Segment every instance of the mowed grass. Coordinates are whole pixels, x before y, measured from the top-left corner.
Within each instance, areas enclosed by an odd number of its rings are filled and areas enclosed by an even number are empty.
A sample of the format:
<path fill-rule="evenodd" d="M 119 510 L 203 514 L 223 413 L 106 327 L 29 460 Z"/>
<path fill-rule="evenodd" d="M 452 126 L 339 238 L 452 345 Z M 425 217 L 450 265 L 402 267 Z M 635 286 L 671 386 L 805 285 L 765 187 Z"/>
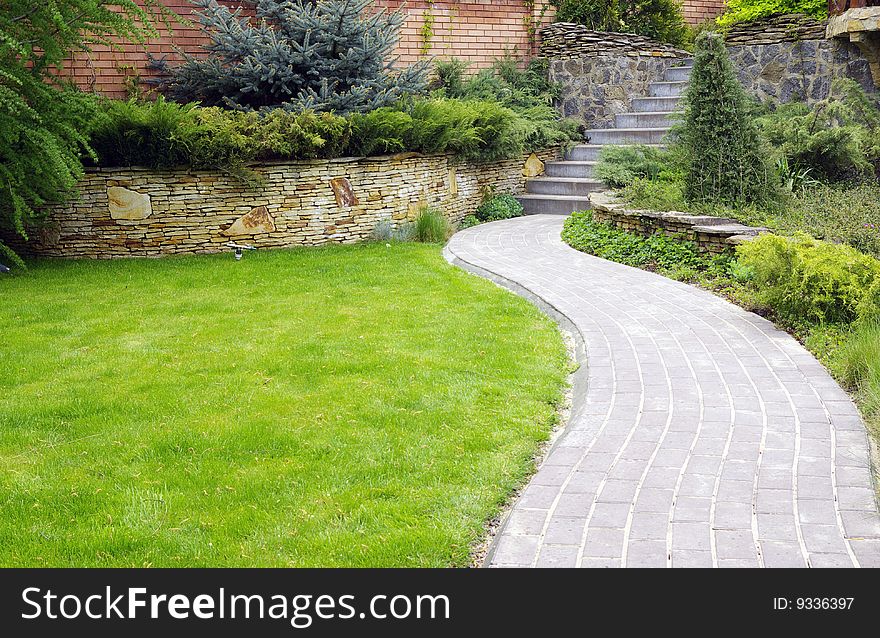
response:
<path fill-rule="evenodd" d="M 553 324 L 524 300 L 446 264 L 437 245 L 370 245 L 250 253 L 237 264 L 229 254 L 156 260 L 36 262 L 26 274 L 0 278 L 0 566 L 443 566 L 468 564 L 471 545 L 482 537 L 484 524 L 530 472 L 533 454 L 552 428 L 567 368 L 564 346 Z"/>

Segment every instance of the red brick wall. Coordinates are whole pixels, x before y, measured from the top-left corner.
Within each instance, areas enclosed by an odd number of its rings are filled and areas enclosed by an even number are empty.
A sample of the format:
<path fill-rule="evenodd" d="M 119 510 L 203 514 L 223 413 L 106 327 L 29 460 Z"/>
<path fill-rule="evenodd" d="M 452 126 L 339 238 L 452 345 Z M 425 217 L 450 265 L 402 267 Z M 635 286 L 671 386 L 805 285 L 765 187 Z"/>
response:
<path fill-rule="evenodd" d="M 519 56 L 531 55 L 533 51 L 526 24 L 540 20 L 545 24 L 552 19 L 552 10 L 542 11 L 548 0 L 536 0 L 534 9 L 529 9 L 524 0 L 410 0 L 376 0 L 376 6 L 396 11 L 402 4 L 407 15 L 397 52 L 400 64 L 407 64 L 425 56 L 422 29 L 428 11 L 434 18 L 431 41 L 426 55 L 442 58 L 456 57 L 470 62 L 473 68 L 484 68 L 508 49 Z M 113 97 L 126 98 L 126 78 L 146 80 L 157 74 L 149 65 L 148 57 L 141 46 L 126 44 L 118 50 L 96 45 L 91 53 L 79 53 L 66 65 L 64 73 L 74 78 L 79 86 Z M 179 59 L 171 43 L 189 54 L 199 54 L 205 41 L 197 26 L 174 25 L 172 34 L 160 26 L 161 37 L 150 42 L 146 49 L 156 58 Z M 685 0 L 684 10 L 687 21 L 696 25 L 721 12 L 724 0 Z M 168 8 L 185 17 L 192 17 L 192 5 L 186 0 L 162 0 Z M 239 6 L 243 0 L 220 0 L 231 7 Z"/>
<path fill-rule="evenodd" d="M 689 24 L 696 25 L 704 23 L 714 18 L 722 13 L 725 8 L 725 0 L 684 0 L 683 7 L 683 12 L 686 20 Z"/>

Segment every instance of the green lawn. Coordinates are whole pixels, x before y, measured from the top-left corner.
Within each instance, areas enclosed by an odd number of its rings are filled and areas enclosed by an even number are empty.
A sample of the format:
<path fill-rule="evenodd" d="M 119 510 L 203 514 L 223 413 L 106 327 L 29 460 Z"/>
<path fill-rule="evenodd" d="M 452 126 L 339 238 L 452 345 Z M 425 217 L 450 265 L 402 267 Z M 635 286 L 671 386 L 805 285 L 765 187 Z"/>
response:
<path fill-rule="evenodd" d="M 552 323 L 524 300 L 446 264 L 437 246 L 412 244 L 374 245 L 250 253 L 237 264 L 230 255 L 103 262 L 38 261 L 26 274 L 0 278 L 0 566 L 440 566 L 468 564 L 471 545 L 482 537 L 484 523 L 530 471 L 532 456 L 553 425 L 567 366 L 563 344 Z"/>

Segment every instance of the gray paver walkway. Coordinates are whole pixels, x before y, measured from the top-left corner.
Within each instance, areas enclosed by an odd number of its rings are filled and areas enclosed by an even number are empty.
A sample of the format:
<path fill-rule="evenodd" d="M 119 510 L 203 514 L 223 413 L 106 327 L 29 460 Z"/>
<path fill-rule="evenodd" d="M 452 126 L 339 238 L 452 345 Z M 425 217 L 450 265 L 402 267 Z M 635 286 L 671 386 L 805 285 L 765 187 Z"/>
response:
<path fill-rule="evenodd" d="M 447 258 L 463 267 L 484 270 L 530 291 L 572 321 L 586 345 L 588 383 L 576 395 L 572 418 L 519 498 L 493 545 L 486 563 L 493 566 L 654 566 L 783 567 L 880 566 L 880 527 L 865 428 L 849 397 L 801 345 L 767 321 L 702 290 L 572 250 L 559 239 L 564 217 L 538 214 L 479 226 L 457 233 L 446 248 Z"/>

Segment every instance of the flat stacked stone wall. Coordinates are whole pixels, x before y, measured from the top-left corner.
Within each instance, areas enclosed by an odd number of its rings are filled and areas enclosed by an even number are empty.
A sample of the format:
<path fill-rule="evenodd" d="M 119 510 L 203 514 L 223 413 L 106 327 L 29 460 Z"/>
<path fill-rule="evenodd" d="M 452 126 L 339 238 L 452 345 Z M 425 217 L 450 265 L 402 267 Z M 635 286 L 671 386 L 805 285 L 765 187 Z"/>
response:
<path fill-rule="evenodd" d="M 787 14 L 774 16 L 751 22 L 734 25 L 725 33 L 725 42 L 729 45 L 754 45 L 777 44 L 783 42 L 793 42 L 808 40 L 824 39 L 826 35 L 827 20 L 819 20 L 800 14 Z"/>
<path fill-rule="evenodd" d="M 477 208 L 486 188 L 516 194 L 523 192 L 525 157 L 486 164 L 461 163 L 448 156 L 405 155 L 263 164 L 252 167 L 264 183 L 250 190 L 238 178 L 216 171 L 160 170 L 131 168 L 91 170 L 79 185 L 80 198 L 52 209 L 47 225 L 33 232 L 24 252 L 52 256 L 97 258 L 219 252 L 228 241 L 244 242 L 261 248 L 355 242 L 368 239 L 380 221 L 395 227 L 415 217 L 422 206 L 434 206 L 454 223 Z M 559 151 L 549 149 L 536 154 L 540 160 L 554 159 Z"/>
<path fill-rule="evenodd" d="M 610 195 L 603 193 L 592 193 L 590 197 L 594 219 L 601 222 L 607 222 L 622 230 L 647 236 L 660 232 L 669 235 L 681 236 L 695 243 L 703 253 L 719 254 L 730 251 L 734 246 L 757 236 L 768 229 L 742 225 L 735 220 L 709 216 L 689 215 L 685 213 L 672 211 L 666 212 L 630 209 Z"/>
<path fill-rule="evenodd" d="M 549 25 L 540 30 L 540 53 L 545 58 L 563 58 L 580 57 L 586 55 L 613 54 L 624 54 L 634 56 L 657 57 L 686 57 L 688 53 L 670 45 L 658 42 L 646 37 L 635 34 L 595 31 L 579 24 L 559 22 Z"/>

